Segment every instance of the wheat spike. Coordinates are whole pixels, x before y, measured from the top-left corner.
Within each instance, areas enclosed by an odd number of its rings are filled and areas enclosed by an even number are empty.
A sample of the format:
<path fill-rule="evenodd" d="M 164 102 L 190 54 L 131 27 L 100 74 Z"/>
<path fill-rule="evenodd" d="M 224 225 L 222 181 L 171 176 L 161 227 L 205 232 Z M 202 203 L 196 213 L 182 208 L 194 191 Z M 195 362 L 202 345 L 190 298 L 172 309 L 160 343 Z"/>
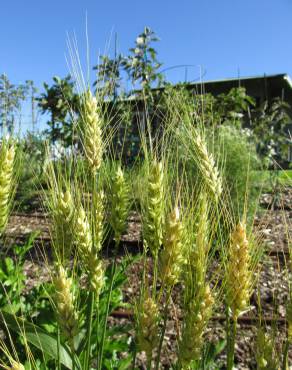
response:
<path fill-rule="evenodd" d="M 180 221 L 179 209 L 176 207 L 170 214 L 167 220 L 165 230 L 165 235 L 163 243 L 163 249 L 161 253 L 160 261 L 161 269 L 161 279 L 169 288 L 178 282 L 180 276 L 181 270 L 184 260 L 182 245 L 182 224 Z"/>
<path fill-rule="evenodd" d="M 91 250 L 92 246 L 92 238 L 90 229 L 90 225 L 87 218 L 86 214 L 82 206 L 80 206 L 78 211 L 77 214 L 76 221 L 74 224 L 75 237 L 77 245 L 78 250 L 80 253 L 80 255 L 84 257 L 88 255 Z"/>
<path fill-rule="evenodd" d="M 8 218 L 10 201 L 12 193 L 13 179 L 13 174 L 15 155 L 15 147 L 14 143 L 7 143 L 3 140 L 0 152 L 0 235 L 2 234 L 7 223 Z"/>
<path fill-rule="evenodd" d="M 214 300 L 209 285 L 204 286 L 206 287 L 200 289 L 200 293 L 189 302 L 185 310 L 182 337 L 179 347 L 179 359 L 184 368 L 190 365 L 191 361 L 200 359 L 201 352 L 203 344 L 203 334 L 211 316 Z"/>
<path fill-rule="evenodd" d="M 97 250 L 93 248 L 90 227 L 86 214 L 82 206 L 80 206 L 77 218 L 75 225 L 75 231 L 77 247 L 83 264 L 86 270 L 88 277 L 88 282 L 91 290 L 95 291 L 98 296 L 103 286 L 104 280 L 104 271 L 102 263 L 99 259 L 97 254 Z"/>
<path fill-rule="evenodd" d="M 72 197 L 70 191 L 66 190 L 64 193 L 60 192 L 57 197 L 56 212 L 57 215 L 61 217 L 67 222 L 65 223 L 69 223 L 72 218 L 73 210 L 74 206 L 73 205 Z"/>
<path fill-rule="evenodd" d="M 227 269 L 226 282 L 226 286 L 227 292 L 226 296 L 227 304 L 231 311 L 234 320 L 236 320 L 242 311 L 248 307 L 251 287 L 251 275 L 250 264 L 249 243 L 246 234 L 246 228 L 243 223 L 239 223 L 231 235 L 229 258 Z"/>
<path fill-rule="evenodd" d="M 87 268 L 89 272 L 89 279 L 90 289 L 94 292 L 95 292 L 97 297 L 98 297 L 104 285 L 104 269 L 102 261 L 101 261 L 95 253 L 90 253 L 88 257 L 87 264 Z"/>
<path fill-rule="evenodd" d="M 143 222 L 143 236 L 144 240 L 145 248 L 149 248 L 153 256 L 157 257 L 159 249 L 162 243 L 163 233 L 163 198 L 164 188 L 163 183 L 164 179 L 163 174 L 163 167 L 161 162 L 158 162 L 154 159 L 150 166 L 148 182 L 148 191 L 145 210 L 144 209 Z"/>
<path fill-rule="evenodd" d="M 68 278 L 65 270 L 62 266 L 58 266 L 56 273 L 53 278 L 53 282 L 55 289 L 55 299 L 54 299 L 56 307 L 58 321 L 63 335 L 69 342 L 71 347 L 73 345 L 73 341 L 74 337 L 77 333 L 78 324 L 77 321 L 77 314 L 74 307 L 74 295 L 72 292 L 72 279 Z"/>
<path fill-rule="evenodd" d="M 197 160 L 197 164 L 200 170 L 203 180 L 206 184 L 208 189 L 213 196 L 216 201 L 219 199 L 222 192 L 222 180 L 217 167 L 214 160 L 213 155 L 208 152 L 207 146 L 200 133 L 197 130 L 194 140 L 195 148 L 198 159 Z"/>
<path fill-rule="evenodd" d="M 111 208 L 111 225 L 114 231 L 115 236 L 114 237 L 116 241 L 119 241 L 123 232 L 125 231 L 127 221 L 129 206 L 129 190 L 125 179 L 124 174 L 120 166 L 119 166 L 115 173 L 114 180 L 112 185 Z"/>
<path fill-rule="evenodd" d="M 152 358 L 152 353 L 154 349 L 158 343 L 158 331 L 159 315 L 159 311 L 157 305 L 152 298 L 149 297 L 141 303 L 141 305 L 137 314 L 138 327 L 137 328 L 137 338 L 138 346 L 140 350 L 145 352 L 148 358 Z"/>
<path fill-rule="evenodd" d="M 101 117 L 98 113 L 97 102 L 96 98 L 92 96 L 91 90 L 88 90 L 85 95 L 84 103 L 83 122 L 83 143 L 85 154 L 92 172 L 95 173 L 99 169 L 101 165 L 103 152 L 102 135 L 102 121 Z"/>
<path fill-rule="evenodd" d="M 74 205 L 73 201 L 72 196 L 69 190 L 66 190 L 64 193 L 60 191 L 54 191 L 53 218 L 53 228 L 55 251 L 57 254 L 57 258 L 64 262 L 69 260 L 71 252 L 73 240 L 73 229 L 74 209 Z"/>

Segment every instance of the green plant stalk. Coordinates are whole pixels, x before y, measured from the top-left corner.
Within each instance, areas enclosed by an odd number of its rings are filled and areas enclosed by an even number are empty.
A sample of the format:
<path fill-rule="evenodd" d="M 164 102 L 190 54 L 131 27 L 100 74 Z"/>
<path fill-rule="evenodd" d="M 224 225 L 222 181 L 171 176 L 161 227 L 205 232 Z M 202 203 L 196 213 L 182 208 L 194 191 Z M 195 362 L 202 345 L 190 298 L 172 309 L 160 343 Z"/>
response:
<path fill-rule="evenodd" d="M 233 368 L 234 362 L 235 344 L 236 330 L 237 320 L 230 319 L 230 317 L 228 317 L 227 322 L 227 370 L 232 370 Z"/>
<path fill-rule="evenodd" d="M 168 291 L 167 294 L 166 301 L 165 305 L 164 310 L 163 324 L 160 339 L 158 349 L 156 364 L 155 369 L 158 370 L 159 370 L 160 360 L 163 342 L 165 335 L 167 320 L 168 309 L 170 297 L 171 295 L 171 291 Z"/>
<path fill-rule="evenodd" d="M 132 370 L 135 370 L 135 366 L 137 353 L 137 345 L 135 342 L 135 346 L 133 355 L 132 366 Z"/>
<path fill-rule="evenodd" d="M 71 352 L 72 350 L 72 370 L 75 370 L 75 366 L 76 368 L 75 363 L 74 351 L 72 347 Z"/>
<path fill-rule="evenodd" d="M 156 253 L 154 257 L 154 261 L 153 278 L 152 295 L 152 297 L 155 301 L 156 294 L 158 271 L 158 253 Z"/>
<path fill-rule="evenodd" d="M 98 346 L 99 340 L 99 318 L 99 296 L 97 296 L 97 310 L 96 327 L 96 340 L 97 338 L 96 345 L 96 353 L 97 365 L 97 369 L 99 369 L 99 344 Z"/>
<path fill-rule="evenodd" d="M 57 333 L 57 369 L 60 370 L 61 370 L 60 354 L 60 329 L 58 324 Z M 73 357 L 72 360 L 73 362 Z"/>
<path fill-rule="evenodd" d="M 115 253 L 114 260 L 111 272 L 110 280 L 110 284 L 109 291 L 107 296 L 106 309 L 105 315 L 104 324 L 102 331 L 101 343 L 99 353 L 99 369 L 102 370 L 102 361 L 104 346 L 105 339 L 107 326 L 108 317 L 109 313 L 109 309 L 111 298 L 114 280 L 114 278 L 116 271 L 116 265 L 117 253 L 119 242 L 119 240 L 116 240 L 115 247 Z"/>
<path fill-rule="evenodd" d="M 90 356 L 91 344 L 92 328 L 93 316 L 94 312 L 95 294 L 92 290 L 89 296 L 89 314 L 87 330 L 88 341 L 86 351 L 84 364 L 85 366 L 84 368 L 89 370 L 90 368 Z M 91 181 L 92 201 L 93 202 L 94 202 L 96 191 L 96 175 L 91 172 L 90 171 Z"/>
<path fill-rule="evenodd" d="M 290 340 L 287 338 L 284 348 L 283 355 L 283 364 L 282 366 L 283 370 L 287 370 L 289 369 L 288 362 L 288 358 L 289 360 L 288 356 L 289 352 Z"/>
<path fill-rule="evenodd" d="M 94 309 L 95 295 L 94 291 L 90 292 L 89 301 L 89 314 L 87 330 L 88 341 L 86 351 L 84 363 L 84 369 L 90 369 L 90 356 L 91 344 L 92 326 Z"/>
<path fill-rule="evenodd" d="M 147 370 L 151 370 L 152 364 L 152 351 L 151 354 L 149 357 L 148 359 L 147 357 Z"/>

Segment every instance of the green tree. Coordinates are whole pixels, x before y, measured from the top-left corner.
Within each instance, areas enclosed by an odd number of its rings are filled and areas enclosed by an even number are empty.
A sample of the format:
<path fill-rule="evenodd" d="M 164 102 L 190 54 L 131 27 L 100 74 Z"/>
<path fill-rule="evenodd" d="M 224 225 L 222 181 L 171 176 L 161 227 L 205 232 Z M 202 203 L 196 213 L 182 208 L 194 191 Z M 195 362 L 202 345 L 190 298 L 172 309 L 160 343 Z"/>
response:
<path fill-rule="evenodd" d="M 6 75 L 2 74 L 0 77 L 0 125 L 2 132 L 6 132 L 10 133 L 14 130 L 16 122 L 17 117 L 20 113 L 22 104 L 26 97 L 26 86 L 21 84 L 17 85 L 12 84 Z"/>
<path fill-rule="evenodd" d="M 25 82 L 26 94 L 29 100 L 30 100 L 31 110 L 31 114 L 32 132 L 36 131 L 35 130 L 35 128 L 37 121 L 37 106 L 36 95 L 38 92 L 38 90 L 34 84 L 35 83 L 31 80 L 26 80 Z"/>
<path fill-rule="evenodd" d="M 135 43 L 135 47 L 129 49 L 130 53 L 128 57 L 124 59 L 123 64 L 126 71 L 128 75 L 131 80 L 134 87 L 138 87 L 141 86 L 143 90 L 150 90 L 155 83 L 159 86 L 163 85 L 164 79 L 163 74 L 159 73 L 159 70 L 162 65 L 157 59 L 157 52 L 152 45 L 155 41 L 156 43 L 159 39 L 154 32 L 149 27 L 145 27 L 143 32 L 137 36 Z"/>
<path fill-rule="evenodd" d="M 246 94 L 246 89 L 243 87 L 236 87 L 238 88 L 233 88 L 227 93 L 221 94 L 216 97 L 216 103 L 214 109 L 217 114 L 220 118 L 220 123 L 231 124 L 237 126 L 239 129 L 244 123 L 243 117 L 251 110 L 249 109 L 255 106 L 255 102 L 253 98 Z"/>
<path fill-rule="evenodd" d="M 264 158 L 267 166 L 271 166 L 273 164 L 279 163 L 281 164 L 287 160 L 287 154 L 289 142 L 288 141 L 288 134 L 285 135 L 285 126 L 291 121 L 289 114 L 290 107 L 288 103 L 276 97 L 271 103 L 265 102 L 257 109 L 254 111 L 253 130 L 256 140 L 257 146 L 257 150 L 261 157 Z"/>
<path fill-rule="evenodd" d="M 54 82 L 52 86 L 50 86 L 46 83 L 44 83 L 45 92 L 38 98 L 38 104 L 43 114 L 50 113 L 50 119 L 47 123 L 50 128 L 46 131 L 49 137 L 52 142 L 61 141 L 66 148 L 72 144 L 73 128 L 72 119 L 72 115 L 78 114 L 79 101 L 78 94 L 74 92 L 75 84 L 72 80 L 70 75 L 69 75 L 62 79 L 56 76 L 52 78 Z"/>
<path fill-rule="evenodd" d="M 121 71 L 121 67 L 124 60 L 123 56 L 120 53 L 116 58 L 112 59 L 107 56 L 101 56 L 99 64 L 92 68 L 97 71 L 97 78 L 93 85 L 98 93 L 105 97 L 113 98 L 117 98 L 119 90 L 121 87 L 122 80 Z"/>

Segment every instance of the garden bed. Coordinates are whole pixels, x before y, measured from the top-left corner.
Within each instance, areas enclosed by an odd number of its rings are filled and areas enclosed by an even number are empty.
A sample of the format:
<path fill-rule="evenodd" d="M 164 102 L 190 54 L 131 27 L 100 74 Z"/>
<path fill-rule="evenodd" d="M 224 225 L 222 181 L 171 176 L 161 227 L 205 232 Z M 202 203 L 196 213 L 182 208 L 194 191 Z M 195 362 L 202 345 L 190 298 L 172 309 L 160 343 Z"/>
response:
<path fill-rule="evenodd" d="M 238 319 L 238 337 L 236 347 L 235 362 L 237 367 L 241 369 L 247 369 L 256 364 L 254 358 L 256 330 L 259 323 L 258 317 L 260 309 L 268 327 L 276 326 L 278 330 L 278 339 L 280 343 L 284 336 L 285 326 L 285 305 L 287 301 L 288 289 L 286 264 L 288 253 L 288 245 L 287 232 L 292 229 L 292 187 L 285 189 L 274 203 L 271 194 L 264 194 L 260 199 L 261 208 L 255 220 L 255 227 L 260 230 L 265 248 L 265 253 L 261 261 L 259 286 L 261 301 L 260 306 L 256 294 L 252 296 L 250 310 Z M 41 260 L 41 249 L 50 247 L 49 223 L 46 215 L 38 212 L 30 214 L 12 214 L 5 236 L 7 240 L 18 242 L 26 240 L 32 232 L 37 232 L 36 243 L 36 248 L 27 259 L 25 266 L 25 273 L 27 277 L 27 289 L 49 278 L 49 274 Z M 176 343 L 177 323 L 181 317 L 181 313 L 178 295 L 180 287 L 174 290 L 173 303 L 169 313 L 169 317 L 164 344 L 165 350 L 162 362 L 167 369 L 173 363 Z M 141 224 L 138 216 L 134 212 L 129 219 L 128 233 L 122 239 L 119 258 L 126 254 L 139 254 L 142 248 L 141 237 Z M 139 279 L 142 268 L 142 261 L 136 260 L 128 272 L 129 279 L 127 285 L 123 288 L 125 301 L 132 302 L 138 294 L 140 286 Z M 215 316 L 212 320 L 206 335 L 213 341 L 219 338 L 223 339 L 225 320 L 223 313 L 219 307 Z M 125 324 L 131 322 L 133 318 L 131 309 L 122 309 L 114 311 L 110 318 L 110 324 Z M 146 359 L 142 353 L 137 356 L 137 363 L 143 368 Z M 112 257 L 108 250 L 104 250 L 104 258 L 110 263 Z M 150 256 L 148 262 L 152 264 Z M 223 361 L 224 353 L 220 357 Z"/>

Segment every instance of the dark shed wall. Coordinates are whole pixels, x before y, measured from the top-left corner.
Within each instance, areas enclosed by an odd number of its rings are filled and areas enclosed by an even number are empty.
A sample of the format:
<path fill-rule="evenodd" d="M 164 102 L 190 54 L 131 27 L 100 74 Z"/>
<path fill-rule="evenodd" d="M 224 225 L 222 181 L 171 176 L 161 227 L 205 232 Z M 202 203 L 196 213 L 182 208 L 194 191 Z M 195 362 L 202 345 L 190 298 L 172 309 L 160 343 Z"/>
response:
<path fill-rule="evenodd" d="M 255 99 L 257 104 L 259 104 L 266 100 L 270 101 L 274 98 L 278 97 L 282 98 L 286 101 L 292 106 L 292 89 L 285 77 L 285 73 L 280 75 L 270 76 L 257 77 L 253 78 L 247 78 L 227 80 L 218 81 L 192 84 L 188 87 L 194 88 L 198 94 L 205 93 L 210 93 L 216 96 L 223 93 L 228 93 L 232 89 L 240 86 L 245 88 L 247 94 L 251 96 Z"/>

